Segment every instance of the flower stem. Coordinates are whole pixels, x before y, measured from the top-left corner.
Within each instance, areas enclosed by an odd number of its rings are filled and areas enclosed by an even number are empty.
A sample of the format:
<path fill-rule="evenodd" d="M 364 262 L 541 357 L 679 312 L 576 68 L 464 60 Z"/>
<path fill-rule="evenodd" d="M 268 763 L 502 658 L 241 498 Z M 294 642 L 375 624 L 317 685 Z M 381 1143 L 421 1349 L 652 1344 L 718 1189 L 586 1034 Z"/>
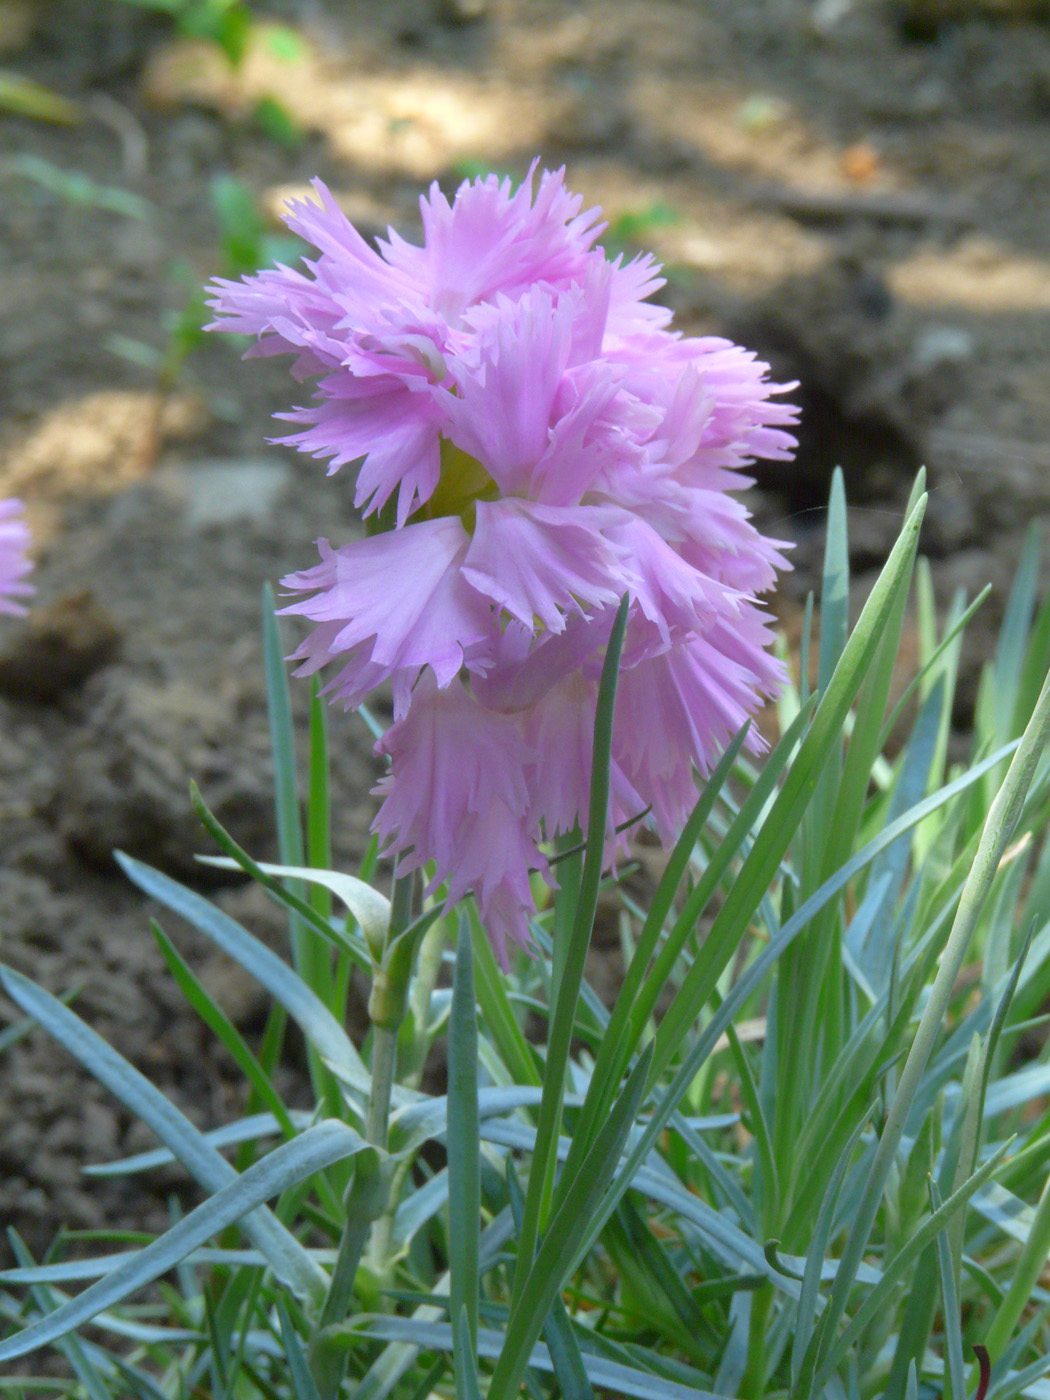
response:
<path fill-rule="evenodd" d="M 384 1153 L 388 1145 L 390 1106 L 397 1063 L 398 1035 L 407 1013 L 411 980 L 412 957 L 398 957 L 395 946 L 412 924 L 418 888 L 417 877 L 413 874 L 395 876 L 391 902 L 391 916 L 382 956 L 374 970 L 368 1011 L 373 1024 L 371 1082 L 365 1129 L 366 1139 Z M 391 1192 L 388 1177 L 383 1203 L 368 1238 L 367 1261 L 381 1289 L 391 1281 L 392 1270 L 389 1256 L 396 1197 Z"/>
<path fill-rule="evenodd" d="M 768 1282 L 757 1289 L 752 1296 L 746 1366 L 739 1393 L 749 1400 L 760 1400 L 765 1391 L 766 1345 L 769 1323 L 769 1316 L 773 1301 L 773 1288 Z"/>
<path fill-rule="evenodd" d="M 369 1266 L 381 1281 L 388 1277 L 392 1218 L 386 1229 L 380 1228 L 397 1203 L 391 1202 L 390 1179 L 383 1157 L 388 1146 L 390 1108 L 397 1063 L 398 1032 L 407 1009 L 412 959 L 390 957 L 392 948 L 412 922 L 416 882 L 414 875 L 394 878 L 389 927 L 373 948 L 373 981 L 368 1010 L 373 1024 L 371 1078 L 365 1125 L 365 1138 L 377 1151 L 359 1158 L 345 1198 L 346 1215 L 336 1261 L 320 1321 L 323 1330 L 341 1322 L 349 1310 L 360 1261 L 366 1247 Z M 319 1337 L 315 1353 L 315 1374 L 324 1381 L 322 1395 L 332 1394 L 341 1381 L 343 1361 L 330 1355 Z"/>
<path fill-rule="evenodd" d="M 373 1044 L 370 1093 L 366 1120 L 365 1135 L 369 1142 L 383 1150 L 387 1148 L 389 1128 L 389 1113 L 394 1076 L 396 1067 L 397 1031 L 395 1027 L 375 1025 L 373 1029 Z"/>
<path fill-rule="evenodd" d="M 412 1035 L 406 1045 L 406 1038 L 402 1035 L 400 1078 L 403 1085 L 418 1090 L 430 1044 L 427 1035 L 427 1029 L 432 997 L 441 971 L 448 935 L 444 920 L 439 920 L 428 929 L 420 944 L 417 967 L 410 998 L 410 1010 Z"/>

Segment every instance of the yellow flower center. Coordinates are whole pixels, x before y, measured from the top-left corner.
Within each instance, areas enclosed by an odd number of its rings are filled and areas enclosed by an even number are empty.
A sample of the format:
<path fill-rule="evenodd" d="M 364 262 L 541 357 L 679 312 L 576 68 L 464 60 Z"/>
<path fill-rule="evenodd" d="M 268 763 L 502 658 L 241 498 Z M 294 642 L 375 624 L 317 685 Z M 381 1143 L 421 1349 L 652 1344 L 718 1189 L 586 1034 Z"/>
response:
<path fill-rule="evenodd" d="M 455 515 L 459 516 L 468 532 L 473 533 L 476 501 L 496 501 L 500 494 L 498 486 L 480 462 L 446 438 L 442 438 L 440 446 L 441 471 L 438 485 L 424 507 L 424 514 L 430 519 Z"/>

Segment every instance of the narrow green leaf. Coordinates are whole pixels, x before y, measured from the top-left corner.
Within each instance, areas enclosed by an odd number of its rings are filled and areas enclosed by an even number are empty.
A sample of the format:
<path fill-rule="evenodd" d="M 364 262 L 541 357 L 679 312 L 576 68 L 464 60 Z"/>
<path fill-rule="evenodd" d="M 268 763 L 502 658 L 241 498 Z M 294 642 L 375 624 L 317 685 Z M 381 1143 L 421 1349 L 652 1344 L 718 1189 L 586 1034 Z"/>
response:
<path fill-rule="evenodd" d="M 516 1084 L 540 1087 L 541 1079 L 534 1053 L 526 1040 L 516 1019 L 506 990 L 506 980 L 497 963 L 487 936 L 476 913 L 476 908 L 471 904 L 468 908 L 474 943 L 474 961 L 477 980 L 477 994 L 487 1032 L 495 1043 L 502 1062 Z"/>
<path fill-rule="evenodd" d="M 881 750 L 879 731 L 884 720 L 891 687 L 898 661 L 909 590 L 901 588 L 892 600 L 883 623 L 880 641 L 859 691 L 854 723 L 827 834 L 821 876 L 829 874 L 846 859 L 855 846 L 874 767 Z"/>
<path fill-rule="evenodd" d="M 515 1394 L 553 1300 L 576 1264 L 589 1221 L 612 1180 L 631 1127 L 644 1098 L 652 1051 L 649 1046 L 639 1059 L 579 1171 L 549 1221 L 543 1243 L 533 1261 L 519 1257 L 517 1274 L 523 1281 L 517 1300 L 512 1300 L 505 1347 L 494 1372 L 490 1389 L 491 1400 L 509 1400 Z M 556 1141 L 550 1145 L 555 1156 Z"/>
<path fill-rule="evenodd" d="M 994 661 L 996 713 L 1000 723 L 996 734 L 1008 739 L 1013 734 L 1012 723 L 1017 703 L 1038 587 L 1040 544 L 1038 523 L 1033 521 L 1029 526 L 1017 565 L 999 633 Z M 1025 724 L 1031 715 L 1024 715 Z"/>
<path fill-rule="evenodd" d="M 965 1373 L 957 1281 L 948 1229 L 943 1229 L 937 1234 L 936 1245 L 941 1287 L 945 1340 L 951 1396 L 955 1400 L 966 1400 Z M 943 1203 L 935 1182 L 930 1178 L 928 1182 L 932 1210 L 936 1212 Z"/>
<path fill-rule="evenodd" d="M 1016 1325 L 1029 1303 L 1050 1252 L 1050 1177 L 1048 1177 L 1034 1214 L 1028 1238 L 1013 1266 L 1007 1292 L 982 1340 L 992 1356 L 998 1356 L 1006 1346 Z"/>
<path fill-rule="evenodd" d="M 797 1380 L 803 1357 L 813 1332 L 818 1310 L 822 1266 L 827 1252 L 842 1186 L 857 1143 L 867 1122 L 866 1116 L 858 1120 L 845 1147 L 839 1156 L 829 1180 L 814 1227 L 806 1259 L 798 1305 L 791 1352 L 791 1381 Z"/>
<path fill-rule="evenodd" d="M 471 1353 L 475 1348 L 478 1324 L 479 1280 L 478 1256 L 481 1208 L 480 1169 L 480 1128 L 478 1094 L 478 1042 L 471 937 L 467 919 L 460 918 L 452 1002 L 448 1033 L 448 1120 L 447 1139 L 449 1219 L 449 1257 L 451 1316 L 466 1318 Z M 458 1377 L 462 1358 L 457 1352 L 456 1371 Z"/>
<path fill-rule="evenodd" d="M 833 470 L 827 515 L 825 553 L 821 592 L 818 679 L 818 692 L 824 694 L 847 642 L 849 599 L 849 556 L 845 488 L 842 470 L 837 466 Z"/>
<path fill-rule="evenodd" d="M 898 949 L 899 927 L 891 915 L 897 904 L 913 852 L 913 835 L 901 838 L 872 864 L 863 905 L 851 923 L 846 935 L 848 950 L 864 972 L 874 992 L 879 994 L 888 987 Z M 939 734 L 944 682 L 939 678 L 923 703 L 912 730 L 886 810 L 885 823 L 890 823 L 922 799 L 928 789 Z M 867 927 L 861 932 L 862 913 L 868 918 Z"/>
<path fill-rule="evenodd" d="M 569 948 L 565 955 L 549 1031 L 535 1154 L 530 1174 L 511 1303 L 512 1315 L 517 1306 L 550 1200 L 568 1061 L 586 955 L 593 926 L 604 857 L 608 810 L 613 716 L 620 661 L 628 614 L 629 596 L 625 595 L 619 606 L 606 651 L 600 684 L 594 724 L 586 853 Z"/>
<path fill-rule="evenodd" d="M 1002 753 L 995 753 L 888 826 L 800 906 L 726 995 L 721 1009 L 712 1016 L 676 1070 L 669 1086 L 660 1094 L 611 1191 L 596 1211 L 588 1227 L 584 1248 L 592 1248 L 620 1194 L 641 1175 L 641 1165 L 694 1082 L 698 1072 L 726 1028 L 760 986 L 784 950 L 809 923 L 813 915 L 899 836 L 979 781 L 984 773 L 1001 761 Z M 765 1263 L 758 1249 L 757 1267 L 762 1268 Z"/>
<path fill-rule="evenodd" d="M 91 1352 L 78 1338 L 68 1336 L 57 1339 L 57 1349 L 63 1354 L 83 1388 L 88 1400 L 110 1400 L 109 1388 L 92 1359 Z M 47 1316 L 51 1315 L 59 1304 L 55 1292 L 48 1287 L 34 1286 L 29 1290 L 32 1300 L 39 1312 Z M 32 1266 L 34 1260 L 15 1229 L 8 1229 L 8 1239 L 17 1260 L 24 1266 Z"/>
<path fill-rule="evenodd" d="M 708 779 L 676 845 L 654 895 L 606 1029 L 601 1039 L 585 1102 L 574 1131 L 574 1148 L 567 1170 L 574 1172 L 582 1155 L 589 1146 L 625 1068 L 635 1050 L 653 998 L 650 994 L 639 1014 L 635 1015 L 635 1005 L 646 983 L 659 993 L 666 970 L 679 954 L 691 922 L 683 915 L 670 939 L 657 968 L 649 970 L 675 896 L 694 853 L 695 846 L 737 758 L 750 726 L 749 721 L 735 737 Z M 723 847 L 732 850 L 732 840 L 728 838 Z M 712 887 L 717 873 L 707 881 Z"/>
<path fill-rule="evenodd" d="M 237 1182 L 236 1172 L 194 1126 L 168 1099 L 76 1015 L 55 998 L 12 969 L 0 966 L 0 980 L 11 999 L 37 1021 L 150 1128 L 206 1190 L 215 1192 Z M 325 1276 L 303 1247 L 266 1208 L 243 1220 L 244 1232 L 267 1257 L 276 1275 L 298 1294 L 316 1301 L 325 1286 Z"/>
<path fill-rule="evenodd" d="M 683 1187 L 672 1174 L 633 1164 L 638 1151 L 634 1148 L 624 1167 L 616 1176 L 609 1192 L 586 1227 L 586 1238 L 577 1255 L 581 1258 L 594 1244 L 608 1219 L 628 1188 L 672 1209 L 693 1225 L 715 1255 L 729 1267 L 748 1273 L 758 1273 L 775 1284 L 779 1291 L 793 1298 L 798 1296 L 799 1286 L 771 1269 L 760 1246 L 735 1223 Z M 522 1152 L 531 1151 L 535 1140 L 535 1132 L 523 1124 L 498 1120 L 482 1122 L 481 1135 L 484 1140 Z M 560 1158 L 568 1150 L 568 1143 L 563 1139 L 559 1146 Z M 872 1270 L 866 1281 L 879 1278 Z"/>
<path fill-rule="evenodd" d="M 370 969 L 371 961 L 360 940 L 350 936 L 328 921 L 321 918 L 307 900 L 302 880 L 296 876 L 287 882 L 272 873 L 276 870 L 304 871 L 312 868 L 299 866 L 264 866 L 256 861 L 234 841 L 206 806 L 195 784 L 190 782 L 191 804 L 205 828 L 227 855 L 223 857 L 197 855 L 196 859 L 201 863 L 223 869 L 241 869 L 263 888 L 272 899 L 340 952 L 346 954 L 359 966 L 366 970 Z M 315 872 L 311 870 L 311 879 L 334 872 Z"/>
<path fill-rule="evenodd" d="M 1022 949 L 1012 968 L 995 1008 L 987 1037 L 982 1042 L 976 1035 L 970 1049 L 960 1088 L 960 1105 L 950 1141 L 945 1152 L 941 1179 L 954 1191 L 976 1167 L 979 1157 L 990 1076 L 1000 1038 L 1032 939 L 1035 928 L 1030 928 Z M 948 1234 L 956 1291 L 960 1283 L 964 1242 L 964 1217 L 960 1214 L 949 1228 Z"/>
<path fill-rule="evenodd" d="M 752 1193 L 756 1218 L 761 1224 L 763 1236 L 776 1224 L 780 1194 L 779 1174 L 773 1148 L 772 1134 L 765 1116 L 752 1069 L 733 1026 L 729 1024 L 726 1031 L 732 1057 L 737 1069 L 739 1089 L 743 1106 L 750 1121 L 748 1125 L 755 1147 L 757 1156 L 753 1174 Z M 714 1004 L 717 1009 L 722 999 L 715 991 Z"/>
<path fill-rule="evenodd" d="M 785 781 L 703 945 L 658 1029 L 653 1067 L 654 1077 L 658 1077 L 672 1060 L 685 1034 L 696 1020 L 730 957 L 734 952 L 798 828 L 832 751 L 839 745 L 845 718 L 881 641 L 883 628 L 901 593 L 908 586 L 926 500 L 924 495 L 910 514 L 890 556 L 866 602 L 856 626 L 843 651 Z"/>
<path fill-rule="evenodd" d="M 390 900 L 365 881 L 346 873 L 307 866 L 293 866 L 259 862 L 253 864 L 263 875 L 315 885 L 338 897 L 361 926 L 366 945 L 374 939 L 381 945 L 389 926 L 391 914 Z M 371 965 L 363 948 L 341 938 L 336 945 L 340 951 L 352 951 L 355 961 L 362 967 Z M 237 869 L 240 862 L 228 857 L 198 857 L 201 863 L 223 869 Z M 329 939 L 335 944 L 335 939 L 329 931 Z"/>
<path fill-rule="evenodd" d="M 622 1197 L 603 1234 L 603 1240 L 626 1286 L 638 1301 L 636 1305 L 639 1320 L 664 1336 L 668 1343 L 682 1348 L 698 1366 L 704 1366 L 720 1350 L 723 1339 L 720 1328 L 713 1327 L 699 1306 L 692 1290 L 686 1286 L 679 1268 L 668 1249 L 649 1226 L 649 1222 L 628 1193 Z"/>
<path fill-rule="evenodd" d="M 49 1344 L 162 1275 L 208 1239 L 235 1222 L 243 1221 L 266 1200 L 321 1170 L 362 1150 L 376 1151 L 343 1123 L 330 1119 L 276 1149 L 219 1190 L 150 1245 L 49 1315 L 0 1343 L 0 1361 L 6 1361 Z"/>
<path fill-rule="evenodd" d="M 567 1311 L 560 1299 L 556 1299 L 544 1324 L 543 1333 L 562 1400 L 594 1400 L 594 1391 L 587 1376 L 585 1364 L 570 1323 Z"/>
<path fill-rule="evenodd" d="M 287 1308 L 283 1299 L 278 1299 L 277 1306 L 281 1329 L 281 1336 L 288 1365 L 288 1373 L 292 1384 L 295 1400 L 321 1400 Z"/>
<path fill-rule="evenodd" d="M 950 615 L 941 641 L 932 648 L 926 660 L 901 693 L 887 717 L 880 734 L 878 748 L 883 750 L 917 689 L 921 689 L 923 696 L 927 695 L 937 677 L 944 676 L 945 670 L 954 675 L 951 656 L 946 655 L 959 641 L 970 621 L 992 592 L 992 587 L 989 583 L 981 590 L 970 604 Z M 946 698 L 950 699 L 955 686 L 948 686 Z M 939 664 L 943 659 L 950 664 L 943 668 Z"/>
<path fill-rule="evenodd" d="M 594 1400 L 593 1391 L 587 1378 L 586 1370 L 561 1296 L 556 1296 L 543 1326 L 543 1333 L 562 1400 Z M 507 1181 L 511 1208 L 516 1230 L 520 1231 L 524 1205 L 524 1198 L 512 1158 L 507 1156 Z"/>
<path fill-rule="evenodd" d="M 454 1336 L 454 1365 L 457 1400 L 482 1400 L 475 1358 L 476 1336 L 472 1329 L 465 1305 L 458 1314 Z"/>
<path fill-rule="evenodd" d="M 328 871 L 332 865 L 327 718 L 327 707 L 321 696 L 318 678 L 314 676 L 311 694 L 309 744 L 309 779 L 307 817 L 307 863 L 310 868 Z M 311 890 L 311 903 L 321 918 L 326 921 L 331 917 L 331 906 L 327 891 L 321 887 Z"/>
<path fill-rule="evenodd" d="M 275 783 L 275 796 L 279 846 L 283 862 L 302 866 L 305 861 L 296 772 L 295 741 L 290 692 L 273 591 L 268 583 L 262 589 L 262 619 L 264 666 Z"/>
<path fill-rule="evenodd" d="M 887 1304 L 917 1258 L 938 1236 L 953 1217 L 994 1173 L 1012 1144 L 1005 1142 L 964 1185 L 928 1217 L 885 1268 L 879 1282 L 867 1295 L 845 1329 L 837 1336 L 830 1338 L 822 1361 L 810 1388 L 808 1368 L 804 1366 L 799 1388 L 792 1387 L 791 1395 L 820 1394 L 822 1387 L 871 1322 Z M 827 1306 L 813 1339 L 818 1345 L 821 1333 L 828 1334 L 831 1309 Z M 846 1276 L 841 1260 L 835 1283 Z M 808 1361 L 815 1348 L 811 1342 Z"/>
<path fill-rule="evenodd" d="M 652 1014 L 685 944 L 736 857 L 747 852 L 747 844 L 767 804 L 773 796 L 777 783 L 793 755 L 817 704 L 816 696 L 811 696 L 803 704 L 791 725 L 766 760 L 752 788 L 729 827 L 709 856 L 705 870 L 683 905 L 681 913 L 640 988 L 631 1012 L 631 1037 L 636 1043 L 646 1022 Z"/>
<path fill-rule="evenodd" d="M 1042 679 L 1050 668 L 1050 594 L 1043 600 L 1028 636 L 1026 655 L 1019 679 L 1017 698 L 1013 719 L 1012 732 L 1019 732 L 1027 721 L 1035 705 Z"/>
<path fill-rule="evenodd" d="M 205 1141 L 214 1147 L 233 1145 L 281 1134 L 281 1125 L 271 1113 L 251 1115 L 202 1134 Z M 175 1160 L 174 1155 L 164 1147 L 117 1160 L 85 1165 L 82 1169 L 86 1175 L 103 1177 L 128 1175 L 156 1168 Z M 286 1110 L 288 1118 L 297 1130 L 305 1129 L 314 1121 L 315 1115 L 302 1110 Z"/>
<path fill-rule="evenodd" d="M 583 1359 L 591 1385 L 611 1396 L 635 1397 L 639 1400 L 725 1400 L 721 1396 L 693 1385 L 684 1385 L 655 1374 L 596 1355 L 584 1353 Z M 452 1351 L 453 1338 L 451 1325 L 439 1321 L 387 1316 L 356 1319 L 356 1335 L 412 1346 L 413 1351 L 420 1349 Z M 504 1334 L 484 1327 L 479 1333 L 478 1356 L 486 1358 L 498 1357 L 505 1345 Z M 537 1345 L 528 1359 L 529 1368 L 550 1373 L 553 1364 L 545 1347 Z M 371 1400 L 390 1391 L 370 1389 L 363 1395 L 354 1395 L 353 1400 Z M 496 1400 L 496 1391 L 489 1389 L 490 1400 Z"/>
<path fill-rule="evenodd" d="M 269 1077 L 264 1072 L 239 1032 L 208 994 L 155 920 L 151 920 L 150 925 L 168 967 L 188 1002 L 224 1046 L 249 1081 L 263 1103 L 269 1108 L 286 1139 L 294 1138 L 296 1131 L 283 1102 Z"/>
<path fill-rule="evenodd" d="M 841 1264 L 825 1315 L 827 1338 L 842 1313 L 855 1271 L 862 1258 L 911 1108 L 943 1021 L 975 927 L 998 870 L 999 863 L 1016 826 L 1037 765 L 1050 740 L 1050 680 L 1048 676 L 1032 718 L 1011 761 L 1009 769 L 984 823 L 977 854 L 964 884 L 952 928 L 889 1111 L 865 1189 L 844 1249 Z"/>
<path fill-rule="evenodd" d="M 120 852 L 114 856 L 130 880 L 147 894 L 184 918 L 254 976 L 288 1012 L 299 1025 L 308 1041 L 337 1069 L 341 1068 L 362 1079 L 368 1075 L 359 1055 L 346 1033 L 323 1003 L 290 967 L 215 905 L 162 873 Z"/>

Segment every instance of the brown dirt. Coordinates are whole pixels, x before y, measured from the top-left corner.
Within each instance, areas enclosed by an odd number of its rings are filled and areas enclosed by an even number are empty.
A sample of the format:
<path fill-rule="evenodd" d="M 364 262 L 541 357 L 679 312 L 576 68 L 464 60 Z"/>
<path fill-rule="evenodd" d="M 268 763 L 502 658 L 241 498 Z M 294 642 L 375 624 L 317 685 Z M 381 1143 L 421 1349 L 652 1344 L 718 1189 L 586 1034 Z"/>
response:
<path fill-rule="evenodd" d="M 804 419 L 799 463 L 763 472 L 754 505 L 769 531 L 797 540 L 796 568 L 780 604 L 787 616 L 814 580 L 829 471 L 838 460 L 848 476 L 857 571 L 869 570 L 887 550 L 915 467 L 927 463 L 934 491 L 925 542 L 941 591 L 1006 581 L 1028 521 L 1050 512 L 1050 32 L 1040 5 L 894 3 L 890 0 L 513 0 L 285 5 L 279 17 L 302 36 L 297 56 L 280 58 L 264 31 L 236 74 L 216 55 L 175 40 L 161 21 L 113 0 L 1 0 L 0 62 L 79 102 L 83 120 L 71 127 L 0 116 L 0 393 L 0 495 L 24 495 L 40 540 L 35 613 L 0 636 L 0 924 L 3 958 L 58 993 L 79 987 L 79 1011 L 206 1125 L 237 1111 L 237 1075 L 180 1005 L 147 929 L 147 908 L 119 876 L 108 853 L 116 844 L 198 883 L 192 852 L 203 845 L 185 794 L 192 776 L 244 844 L 263 857 L 274 851 L 257 611 L 260 585 L 309 560 L 314 536 L 347 537 L 348 482 L 263 443 L 269 416 L 293 397 L 283 365 L 238 361 L 227 343 L 196 350 L 166 400 L 131 342 L 163 352 L 166 318 L 219 262 L 206 188 L 212 175 L 236 173 L 269 209 L 314 173 L 323 175 L 366 231 L 394 221 L 411 233 L 421 181 L 454 182 L 474 165 L 521 170 L 533 155 L 568 164 L 570 185 L 605 206 L 617 239 L 654 245 L 671 267 L 668 296 L 686 328 L 732 334 L 771 358 L 778 377 L 800 379 Z M 0 1082 L 0 1214 L 39 1252 L 60 1225 L 161 1224 L 174 1173 L 124 1190 L 83 1181 L 82 1163 L 142 1147 L 146 1135 L 39 1032 L 9 1050 Z M 363 848 L 372 762 L 358 721 L 335 715 L 337 852 L 347 862 Z M 180 945 L 247 1031 L 258 1026 L 262 1002 L 201 940 L 180 930 Z M 145 219 L 54 194 L 27 156 L 149 201 Z M 260 130 L 257 102 L 270 94 L 304 130 L 300 145 L 286 150 Z M 216 897 L 274 940 L 281 926 L 255 893 L 229 885 Z"/>

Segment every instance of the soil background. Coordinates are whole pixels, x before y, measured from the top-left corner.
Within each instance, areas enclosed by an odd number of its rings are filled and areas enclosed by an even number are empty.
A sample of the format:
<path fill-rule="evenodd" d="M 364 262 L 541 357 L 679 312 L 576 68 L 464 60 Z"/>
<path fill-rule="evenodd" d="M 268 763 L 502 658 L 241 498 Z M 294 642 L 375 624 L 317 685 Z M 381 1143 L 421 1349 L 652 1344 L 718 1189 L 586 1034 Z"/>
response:
<path fill-rule="evenodd" d="M 817 573 L 831 467 L 846 472 L 857 589 L 890 547 L 916 467 L 926 464 L 933 493 L 924 542 L 941 600 L 991 581 L 997 590 L 976 628 L 957 717 L 961 730 L 1026 529 L 1050 510 L 1050 17 L 1040 4 L 951 0 L 461 0 L 261 6 L 236 68 L 215 45 L 186 38 L 163 16 L 114 0 L 0 0 L 0 66 L 75 104 L 66 123 L 0 113 L 0 494 L 25 498 L 37 539 L 36 597 L 30 618 L 0 627 L 0 957 L 60 995 L 75 990 L 77 1011 L 203 1126 L 217 1126 L 242 1104 L 238 1074 L 181 1001 L 148 930 L 149 906 L 123 879 L 110 854 L 118 846 L 214 894 L 221 905 L 280 947 L 283 923 L 256 891 L 217 881 L 192 859 L 206 844 L 186 797 L 191 777 L 243 845 L 262 858 L 275 849 L 259 626 L 260 586 L 314 560 L 313 539 L 351 535 L 350 478 L 266 444 L 272 415 L 297 401 L 284 361 L 240 361 L 226 338 L 194 348 L 174 375 L 170 326 L 200 282 L 227 265 L 212 200 L 217 176 L 237 177 L 275 233 L 281 200 L 320 174 L 364 232 L 418 233 L 418 193 L 435 178 L 447 190 L 485 168 L 522 174 L 536 154 L 608 216 L 607 247 L 653 246 L 669 268 L 665 298 L 686 331 L 726 334 L 757 350 L 780 380 L 799 380 L 803 412 L 799 461 L 763 471 L 750 501 L 766 532 L 795 541 L 794 568 L 776 605 L 790 631 Z M 40 1031 L 8 1048 L 0 1075 L 0 1216 L 39 1255 L 60 1228 L 162 1227 L 179 1173 L 157 1173 L 129 1188 L 85 1179 L 82 1166 L 150 1146 L 149 1135 Z M 333 712 L 335 855 L 346 866 L 365 848 L 375 773 L 363 724 Z M 165 919 L 183 954 L 249 1038 L 261 1028 L 265 1000 L 201 938 Z M 302 1074 L 292 1055 L 286 1071 L 293 1099 Z M 0 1035 L 20 1014 L 0 1000 Z"/>

